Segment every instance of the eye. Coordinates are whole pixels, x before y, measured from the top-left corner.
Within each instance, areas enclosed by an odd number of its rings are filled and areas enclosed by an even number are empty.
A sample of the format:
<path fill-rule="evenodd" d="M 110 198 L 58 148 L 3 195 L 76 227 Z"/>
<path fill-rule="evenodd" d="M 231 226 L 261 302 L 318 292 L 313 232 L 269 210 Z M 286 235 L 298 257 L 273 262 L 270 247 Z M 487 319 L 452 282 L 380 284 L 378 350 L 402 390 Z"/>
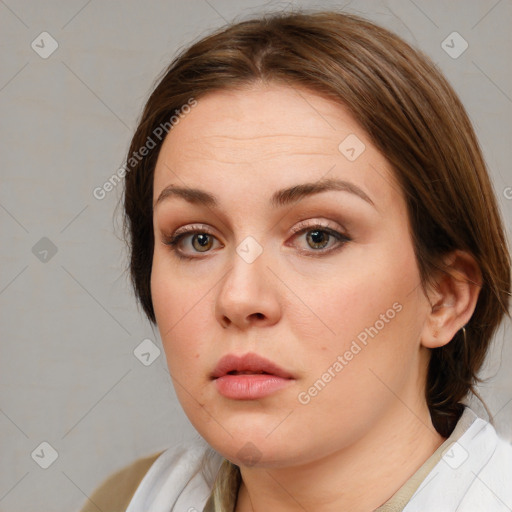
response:
<path fill-rule="evenodd" d="M 184 246 L 192 247 L 192 252 L 199 253 L 207 253 L 213 246 L 216 239 L 213 234 L 201 227 L 190 226 L 183 230 L 179 230 L 172 235 L 163 237 L 163 243 L 169 246 L 174 253 L 181 259 L 196 259 L 196 257 L 191 255 L 184 251 Z M 188 245 L 185 240 L 190 237 Z"/>
<path fill-rule="evenodd" d="M 318 224 L 308 225 L 305 221 L 293 228 L 294 235 L 294 239 L 304 234 L 306 235 L 305 240 L 309 248 L 313 249 L 313 251 L 308 250 L 308 249 L 300 251 L 306 254 L 313 256 L 318 256 L 335 251 L 342 248 L 345 244 L 351 240 L 348 236 L 327 225 Z M 325 249 L 333 240 L 335 242 L 331 244 L 331 249 Z"/>

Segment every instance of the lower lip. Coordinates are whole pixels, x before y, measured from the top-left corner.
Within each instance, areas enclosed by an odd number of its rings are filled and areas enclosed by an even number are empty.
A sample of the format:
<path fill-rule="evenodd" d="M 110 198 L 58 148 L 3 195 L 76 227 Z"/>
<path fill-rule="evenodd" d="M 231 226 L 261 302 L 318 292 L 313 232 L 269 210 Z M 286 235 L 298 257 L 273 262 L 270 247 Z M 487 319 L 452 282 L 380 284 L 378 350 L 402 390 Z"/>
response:
<path fill-rule="evenodd" d="M 227 398 L 238 400 L 252 400 L 266 397 L 281 389 L 290 383 L 291 379 L 282 378 L 274 375 L 260 374 L 244 374 L 239 375 L 225 375 L 214 380 L 220 394 Z"/>

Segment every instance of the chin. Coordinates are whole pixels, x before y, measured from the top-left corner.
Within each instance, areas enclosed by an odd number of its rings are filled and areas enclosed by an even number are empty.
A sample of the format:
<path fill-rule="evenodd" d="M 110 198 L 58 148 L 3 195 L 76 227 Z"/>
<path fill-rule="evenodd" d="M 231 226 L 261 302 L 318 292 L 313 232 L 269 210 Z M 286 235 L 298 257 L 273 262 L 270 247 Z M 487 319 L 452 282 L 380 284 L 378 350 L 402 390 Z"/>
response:
<path fill-rule="evenodd" d="M 241 421 L 221 422 L 217 423 L 213 426 L 211 421 L 206 424 L 194 425 L 196 429 L 209 445 L 224 457 L 239 466 L 258 467 L 264 468 L 285 467 L 297 463 L 299 455 L 296 444 L 290 443 L 291 435 L 286 429 L 282 429 L 280 433 L 271 432 L 280 421 L 271 421 L 267 416 L 267 421 L 261 421 L 259 428 L 255 425 L 254 417 L 247 415 L 245 419 Z M 229 428 L 236 423 L 236 428 Z"/>
<path fill-rule="evenodd" d="M 297 456 L 296 452 L 292 455 L 290 447 L 276 446 L 272 443 L 267 442 L 263 443 L 245 438 L 239 438 L 228 444 L 213 445 L 213 441 L 207 440 L 216 451 L 236 465 L 241 466 L 263 468 L 274 468 L 292 465 Z"/>

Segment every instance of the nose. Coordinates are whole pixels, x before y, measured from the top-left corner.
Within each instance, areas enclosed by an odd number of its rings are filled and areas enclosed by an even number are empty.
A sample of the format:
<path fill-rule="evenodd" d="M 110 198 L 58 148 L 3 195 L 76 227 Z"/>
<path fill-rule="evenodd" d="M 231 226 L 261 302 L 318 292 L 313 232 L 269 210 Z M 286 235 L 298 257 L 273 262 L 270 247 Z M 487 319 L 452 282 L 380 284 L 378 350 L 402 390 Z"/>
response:
<path fill-rule="evenodd" d="M 255 261 L 248 263 L 234 250 L 230 263 L 230 268 L 219 287 L 216 299 L 215 310 L 216 318 L 225 329 L 231 326 L 241 329 L 246 329 L 251 326 L 269 326 L 274 324 L 280 319 L 281 307 L 279 300 L 278 287 L 279 283 L 274 274 L 267 266 L 268 262 L 263 253 Z"/>

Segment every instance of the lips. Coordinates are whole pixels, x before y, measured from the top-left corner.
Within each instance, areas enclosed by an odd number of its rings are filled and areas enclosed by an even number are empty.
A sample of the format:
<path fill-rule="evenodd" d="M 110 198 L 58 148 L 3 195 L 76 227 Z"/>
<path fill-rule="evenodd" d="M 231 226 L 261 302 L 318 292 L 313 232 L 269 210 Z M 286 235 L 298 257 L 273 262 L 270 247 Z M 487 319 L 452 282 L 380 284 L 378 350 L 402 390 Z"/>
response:
<path fill-rule="evenodd" d="M 254 353 L 249 353 L 242 356 L 228 355 L 221 358 L 211 376 L 212 382 L 219 394 L 228 399 L 242 401 L 260 400 L 270 396 L 293 385 L 294 377 L 276 364 Z"/>
<path fill-rule="evenodd" d="M 250 375 L 265 374 L 278 377 L 284 379 L 293 379 L 292 375 L 271 361 L 253 353 L 249 353 L 242 356 L 238 356 L 230 354 L 225 356 L 220 359 L 211 376 L 212 380 L 229 375 Z"/>

